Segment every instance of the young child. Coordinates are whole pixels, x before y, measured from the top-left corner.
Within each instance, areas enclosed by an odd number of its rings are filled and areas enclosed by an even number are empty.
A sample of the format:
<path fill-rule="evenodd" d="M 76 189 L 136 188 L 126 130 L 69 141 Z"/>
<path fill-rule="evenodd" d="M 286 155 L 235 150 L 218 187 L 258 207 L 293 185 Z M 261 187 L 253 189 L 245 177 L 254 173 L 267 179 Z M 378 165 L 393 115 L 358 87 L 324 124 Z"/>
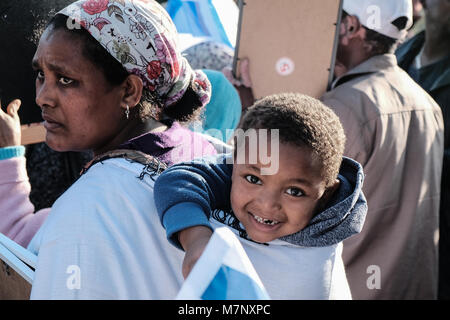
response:
<path fill-rule="evenodd" d="M 182 273 L 186 277 L 206 246 L 214 228 L 226 225 L 238 234 L 247 253 L 272 299 L 351 299 L 350 293 L 341 256 L 343 240 L 361 231 L 367 210 L 366 200 L 362 192 L 363 172 L 360 164 L 343 156 L 345 135 L 338 117 L 318 100 L 301 94 L 281 94 L 266 97 L 252 106 L 242 118 L 239 128 L 245 132 L 269 130 L 267 136 L 257 134 L 257 157 L 252 157 L 255 142 L 247 144 L 245 138 L 236 140 L 234 155 L 221 155 L 211 161 L 206 159 L 175 165 L 166 170 L 157 180 L 155 186 L 155 201 L 162 223 L 166 230 L 169 241 L 186 252 Z M 266 141 L 272 163 L 265 162 L 262 145 Z M 278 170 L 270 174 L 262 173 L 275 162 Z"/>

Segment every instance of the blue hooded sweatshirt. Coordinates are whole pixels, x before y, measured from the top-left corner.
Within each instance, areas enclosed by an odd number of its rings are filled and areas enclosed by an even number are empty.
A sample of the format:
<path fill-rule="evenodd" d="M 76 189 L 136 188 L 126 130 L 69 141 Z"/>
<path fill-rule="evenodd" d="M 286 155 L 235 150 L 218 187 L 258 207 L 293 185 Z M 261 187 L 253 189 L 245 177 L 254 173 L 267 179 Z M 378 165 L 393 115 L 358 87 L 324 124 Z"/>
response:
<path fill-rule="evenodd" d="M 205 226 L 213 229 L 209 221 L 211 212 L 223 212 L 218 215 L 212 215 L 215 219 L 240 231 L 241 237 L 246 237 L 245 231 L 232 212 L 230 202 L 231 180 L 233 167 L 231 159 L 233 155 L 229 154 L 215 157 L 201 159 L 175 165 L 164 171 L 155 183 L 154 191 L 157 210 L 170 242 L 181 249 L 176 233 L 184 229 L 194 226 Z M 364 223 L 367 211 L 367 202 L 362 190 L 364 176 L 362 166 L 357 162 L 344 156 L 339 173 L 340 186 L 328 203 L 323 211 L 316 214 L 305 228 L 296 233 L 279 238 L 279 239 L 298 246 L 307 247 L 324 247 L 336 244 L 361 231 Z"/>

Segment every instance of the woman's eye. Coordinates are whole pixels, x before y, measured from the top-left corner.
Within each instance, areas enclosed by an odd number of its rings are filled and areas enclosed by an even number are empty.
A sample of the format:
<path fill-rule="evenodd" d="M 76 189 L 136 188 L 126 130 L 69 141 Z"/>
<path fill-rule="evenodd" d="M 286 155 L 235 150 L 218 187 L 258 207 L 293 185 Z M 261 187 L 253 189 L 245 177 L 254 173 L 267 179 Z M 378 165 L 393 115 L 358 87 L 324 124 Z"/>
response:
<path fill-rule="evenodd" d="M 305 194 L 301 191 L 301 190 L 297 188 L 291 187 L 286 190 L 286 193 L 290 195 L 295 197 L 299 197 Z"/>
<path fill-rule="evenodd" d="M 257 177 L 253 175 L 246 175 L 245 178 L 247 181 L 253 184 L 262 184 L 261 180 Z"/>
<path fill-rule="evenodd" d="M 37 78 L 39 79 L 43 79 L 44 77 L 44 72 L 42 71 L 38 71 L 37 74 Z"/>
<path fill-rule="evenodd" d="M 72 83 L 73 83 L 74 80 L 67 78 L 63 77 L 62 76 L 59 80 L 60 83 L 64 85 L 68 85 Z"/>

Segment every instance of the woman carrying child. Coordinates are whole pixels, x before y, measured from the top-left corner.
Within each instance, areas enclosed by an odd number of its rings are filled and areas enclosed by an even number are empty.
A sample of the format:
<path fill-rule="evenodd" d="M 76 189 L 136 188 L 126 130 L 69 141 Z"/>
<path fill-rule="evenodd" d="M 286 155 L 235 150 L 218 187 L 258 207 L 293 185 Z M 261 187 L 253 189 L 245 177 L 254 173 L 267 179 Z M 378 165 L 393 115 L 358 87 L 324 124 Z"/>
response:
<path fill-rule="evenodd" d="M 205 155 L 216 154 L 214 147 L 201 136 L 182 127 L 178 122 L 188 122 L 196 117 L 210 98 L 210 84 L 204 74 L 193 70 L 177 49 L 176 30 L 165 10 L 153 0 L 84 0 L 75 2 L 58 13 L 49 24 L 42 36 L 32 64 L 36 72 L 36 101 L 41 109 L 47 132 L 46 143 L 56 151 L 92 150 L 95 157 L 75 184 L 57 200 L 52 208 L 33 214 L 34 209 L 28 198 L 30 190 L 25 168 L 24 149 L 20 146 L 20 125 L 17 114 L 18 100 L 8 106 L 8 114 L 1 112 L 0 128 L 13 127 L 17 134 L 9 138 L 3 136 L 0 145 L 2 153 L 0 191 L 0 230 L 39 256 L 30 298 L 43 299 L 133 299 L 173 298 L 178 292 L 182 279 L 179 269 L 182 257 L 178 251 L 167 244 L 154 207 L 153 194 L 154 177 L 167 165 Z"/>

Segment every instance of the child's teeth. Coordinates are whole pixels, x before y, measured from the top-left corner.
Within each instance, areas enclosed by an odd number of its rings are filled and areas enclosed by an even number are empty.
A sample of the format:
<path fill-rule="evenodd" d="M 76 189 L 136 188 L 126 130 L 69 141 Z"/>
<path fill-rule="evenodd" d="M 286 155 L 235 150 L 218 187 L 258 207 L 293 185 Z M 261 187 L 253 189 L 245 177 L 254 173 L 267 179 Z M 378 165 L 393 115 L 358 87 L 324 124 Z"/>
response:
<path fill-rule="evenodd" d="M 270 225 L 274 225 L 279 223 L 278 221 L 266 219 L 260 217 L 255 215 L 252 216 L 256 219 L 254 220 L 256 220 L 260 223 Z"/>

